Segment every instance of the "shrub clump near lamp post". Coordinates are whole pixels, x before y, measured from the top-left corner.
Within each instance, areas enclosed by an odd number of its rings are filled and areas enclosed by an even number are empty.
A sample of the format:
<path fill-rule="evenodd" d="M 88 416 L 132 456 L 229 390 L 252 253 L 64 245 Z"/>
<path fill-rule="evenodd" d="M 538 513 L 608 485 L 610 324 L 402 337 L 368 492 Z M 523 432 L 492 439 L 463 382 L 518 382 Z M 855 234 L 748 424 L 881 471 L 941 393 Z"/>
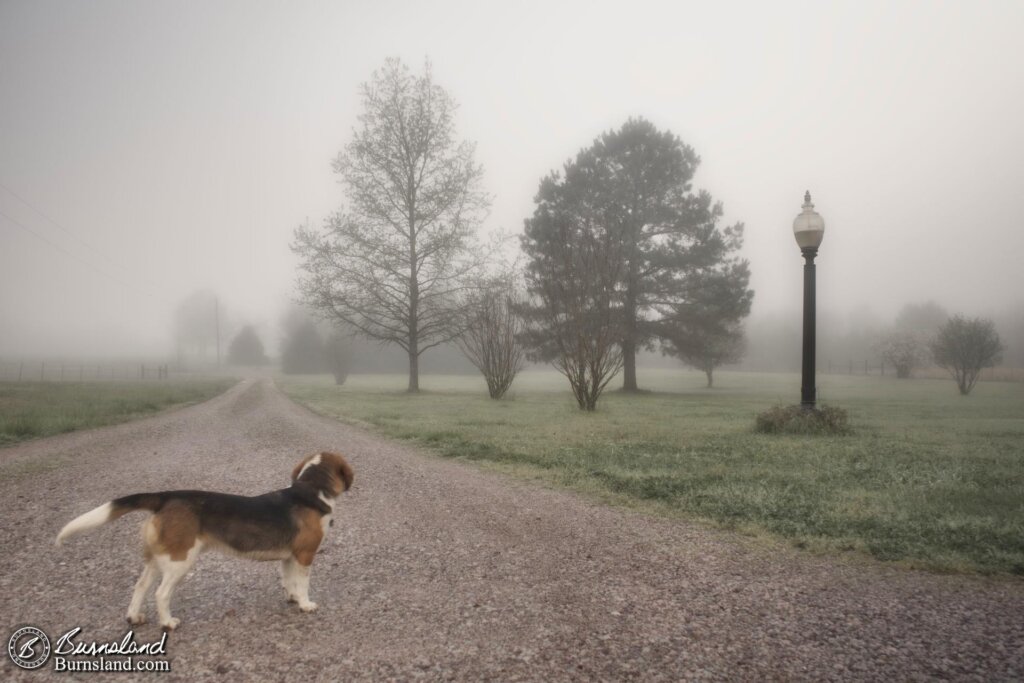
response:
<path fill-rule="evenodd" d="M 758 415 L 755 425 L 756 431 L 767 433 L 838 434 L 849 432 L 846 412 L 833 406 L 820 410 L 816 407 L 815 371 L 816 357 L 816 276 L 814 260 L 823 238 L 825 227 L 824 219 L 815 211 L 809 191 L 805 193 L 801 213 L 794 219 L 793 228 L 794 236 L 804 258 L 802 379 L 801 384 L 801 402 L 799 406 L 775 407 Z"/>

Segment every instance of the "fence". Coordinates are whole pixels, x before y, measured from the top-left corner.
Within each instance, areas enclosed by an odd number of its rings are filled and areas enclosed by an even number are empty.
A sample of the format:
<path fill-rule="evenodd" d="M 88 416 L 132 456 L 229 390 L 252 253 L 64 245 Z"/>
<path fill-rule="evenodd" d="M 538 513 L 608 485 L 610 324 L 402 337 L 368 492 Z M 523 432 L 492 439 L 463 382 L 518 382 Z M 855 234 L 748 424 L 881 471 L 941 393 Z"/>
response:
<path fill-rule="evenodd" d="M 191 374 L 176 369 L 166 364 L 128 363 L 102 364 L 53 362 L 53 361 L 21 361 L 17 362 L 0 362 L 0 381 L 15 382 L 57 382 L 132 381 L 167 380 L 173 376 L 177 377 Z"/>
<path fill-rule="evenodd" d="M 868 375 L 873 375 L 884 376 L 887 374 L 894 376 L 896 371 L 892 366 L 886 367 L 885 363 L 881 361 L 868 362 L 868 360 L 858 361 L 853 361 L 852 359 L 844 362 L 835 362 L 831 360 L 827 361 L 827 367 L 823 368 L 819 366 L 819 371 L 829 374 Z"/>
<path fill-rule="evenodd" d="M 886 364 L 882 361 L 874 361 L 874 365 L 867 360 L 859 361 L 848 360 L 843 362 L 836 362 L 829 360 L 824 366 L 819 365 L 818 372 L 826 374 L 887 376 L 896 377 L 896 371 L 894 366 Z M 995 367 L 993 368 L 983 368 L 979 374 L 979 381 L 1024 381 L 1024 369 L 1008 367 Z M 948 371 L 934 366 L 927 367 L 915 367 L 912 372 L 911 377 L 921 379 L 949 379 Z"/>

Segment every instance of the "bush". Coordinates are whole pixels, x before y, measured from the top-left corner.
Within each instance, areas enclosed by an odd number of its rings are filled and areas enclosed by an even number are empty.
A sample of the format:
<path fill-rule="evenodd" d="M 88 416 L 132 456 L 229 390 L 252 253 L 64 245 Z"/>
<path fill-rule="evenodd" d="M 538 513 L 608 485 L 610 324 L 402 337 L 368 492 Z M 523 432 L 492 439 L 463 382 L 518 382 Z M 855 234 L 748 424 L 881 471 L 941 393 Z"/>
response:
<path fill-rule="evenodd" d="M 851 433 L 847 411 L 830 405 L 805 411 L 801 405 L 791 405 L 789 406 L 775 406 L 757 415 L 755 426 L 755 432 L 774 434 L 825 435 L 841 435 Z"/>
<path fill-rule="evenodd" d="M 1001 360 L 1003 346 L 992 322 L 981 318 L 968 319 L 958 315 L 945 322 L 930 346 L 937 364 L 947 370 L 956 380 L 961 395 L 968 395 L 977 381 L 983 367 L 992 367 Z"/>

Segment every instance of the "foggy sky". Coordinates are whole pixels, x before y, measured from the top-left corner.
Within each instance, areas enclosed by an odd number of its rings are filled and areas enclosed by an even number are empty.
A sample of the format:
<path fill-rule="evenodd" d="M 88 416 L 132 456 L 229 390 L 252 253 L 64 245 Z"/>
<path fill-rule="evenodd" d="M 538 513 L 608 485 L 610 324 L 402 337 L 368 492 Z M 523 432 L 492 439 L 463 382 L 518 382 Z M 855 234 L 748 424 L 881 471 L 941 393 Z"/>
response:
<path fill-rule="evenodd" d="M 417 71 L 429 56 L 436 80 L 459 101 L 459 136 L 474 140 L 494 204 L 485 229 L 520 233 L 541 177 L 607 130 L 638 114 L 682 137 L 703 159 L 694 184 L 724 203 L 726 222 L 744 221 L 755 296 L 754 316 L 799 309 L 802 263 L 790 229 L 807 188 L 828 226 L 819 257 L 819 307 L 837 314 L 866 307 L 888 319 L 905 303 L 937 300 L 953 312 L 988 314 L 1022 297 L 1024 112 L 1024 2 L 687 3 L 281 2 L 0 2 L 0 333 L 0 353 L 164 353 L 171 349 L 171 310 L 199 287 L 216 290 L 235 323 L 255 323 L 276 343 L 278 319 L 293 293 L 295 261 L 288 248 L 294 228 L 306 219 L 318 223 L 344 200 L 329 163 L 348 139 L 360 109 L 357 89 L 388 56 L 399 56 Z"/>

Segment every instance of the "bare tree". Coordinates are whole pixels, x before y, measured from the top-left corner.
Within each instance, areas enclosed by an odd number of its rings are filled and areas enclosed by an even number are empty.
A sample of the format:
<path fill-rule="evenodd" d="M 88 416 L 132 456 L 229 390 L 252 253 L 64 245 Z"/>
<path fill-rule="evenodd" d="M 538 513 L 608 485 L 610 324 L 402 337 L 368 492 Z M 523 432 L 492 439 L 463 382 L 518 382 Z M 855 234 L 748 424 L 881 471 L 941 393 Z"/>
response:
<path fill-rule="evenodd" d="M 898 378 L 904 379 L 910 378 L 914 368 L 919 366 L 926 361 L 927 356 L 925 344 L 921 338 L 921 333 L 913 331 L 902 331 L 898 329 L 884 336 L 878 344 L 878 351 L 884 361 L 894 366 Z"/>
<path fill-rule="evenodd" d="M 534 216 L 527 221 L 522 245 L 530 260 L 526 271 L 527 289 L 535 300 L 521 309 L 529 322 L 524 336 L 532 359 L 551 362 L 568 379 L 579 408 L 593 412 L 603 390 L 623 365 L 622 339 L 623 327 L 617 287 L 621 280 L 624 260 L 617 240 L 609 239 L 604 227 L 594 221 L 591 201 L 563 185 L 556 175 L 542 181 Z"/>
<path fill-rule="evenodd" d="M 463 325 L 464 331 L 456 340 L 458 346 L 472 363 L 481 371 L 487 384 L 490 397 L 494 399 L 502 398 L 523 366 L 524 352 L 521 336 L 524 330 L 523 321 L 517 310 L 522 303 L 511 276 L 503 276 L 481 283 L 479 290 L 468 297 L 464 310 L 465 320 Z"/>
<path fill-rule="evenodd" d="M 957 382 L 961 395 L 968 395 L 975 385 L 982 368 L 994 366 L 1000 360 L 1003 347 L 994 325 L 991 321 L 979 318 L 969 319 L 956 315 L 948 320 L 940 329 L 936 337 L 931 344 L 931 350 L 936 363 L 949 371 Z"/>
<path fill-rule="evenodd" d="M 303 301 L 329 319 L 346 325 L 367 338 L 397 345 L 409 354 L 409 392 L 419 391 L 418 357 L 427 350 L 459 335 L 458 301 L 466 286 L 466 279 L 478 269 L 483 257 L 472 246 L 472 236 L 487 210 L 490 198 L 481 191 L 482 168 L 474 162 L 474 144 L 455 141 L 454 118 L 456 103 L 432 78 L 429 63 L 421 76 L 414 75 L 398 59 L 389 59 L 362 88 L 363 111 L 359 128 L 333 165 L 346 187 L 351 210 L 330 216 L 321 232 L 305 227 L 297 230 L 292 248 L 302 260 L 299 287 Z"/>

